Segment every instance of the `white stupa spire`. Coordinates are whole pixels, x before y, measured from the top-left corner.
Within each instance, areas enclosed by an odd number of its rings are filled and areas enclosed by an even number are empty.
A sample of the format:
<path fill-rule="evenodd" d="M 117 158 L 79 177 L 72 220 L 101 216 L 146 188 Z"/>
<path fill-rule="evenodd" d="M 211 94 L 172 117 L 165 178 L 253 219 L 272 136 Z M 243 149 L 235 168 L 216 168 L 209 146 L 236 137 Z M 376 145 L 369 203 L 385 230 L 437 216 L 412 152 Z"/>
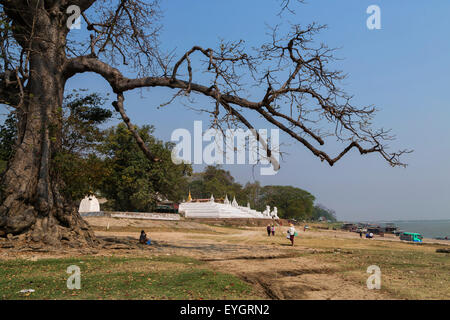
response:
<path fill-rule="evenodd" d="M 235 195 L 232 202 L 232 206 L 234 207 L 238 207 L 238 204 L 236 200 Z"/>

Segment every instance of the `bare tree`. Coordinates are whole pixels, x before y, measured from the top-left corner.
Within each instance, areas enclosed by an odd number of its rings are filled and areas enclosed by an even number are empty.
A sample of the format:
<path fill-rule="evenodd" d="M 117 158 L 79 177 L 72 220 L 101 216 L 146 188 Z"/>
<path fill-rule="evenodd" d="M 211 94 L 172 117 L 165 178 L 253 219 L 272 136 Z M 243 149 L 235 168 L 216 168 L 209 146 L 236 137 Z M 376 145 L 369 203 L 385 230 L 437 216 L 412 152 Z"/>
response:
<path fill-rule="evenodd" d="M 388 152 L 385 143 L 393 138 L 388 131 L 371 129 L 371 121 L 375 112 L 373 107 L 358 107 L 351 104 L 351 98 L 337 86 L 344 75 L 327 67 L 333 59 L 333 51 L 324 45 L 316 45 L 314 37 L 323 27 L 315 24 L 303 27 L 293 25 L 290 33 L 281 38 L 276 27 L 269 42 L 256 49 L 247 50 L 243 41 L 220 43 L 216 49 L 194 46 L 181 56 L 163 53 L 158 49 L 160 12 L 158 1 L 126 0 L 0 0 L 2 24 L 0 28 L 2 58 L 0 88 L 0 101 L 15 109 L 19 119 L 18 138 L 16 150 L 1 181 L 0 236 L 19 235 L 27 240 L 55 245 L 65 242 L 94 244 L 96 240 L 92 230 L 60 192 L 62 182 L 52 168 L 52 157 L 61 147 L 61 133 L 62 123 L 61 106 L 67 80 L 80 73 L 93 72 L 103 77 L 118 97 L 113 105 L 135 137 L 138 144 L 149 159 L 157 161 L 138 134 L 126 113 L 124 93 L 138 88 L 151 87 L 165 87 L 174 89 L 174 95 L 169 102 L 178 97 L 201 95 L 211 98 L 212 125 L 220 128 L 225 124 L 240 125 L 253 130 L 251 113 L 263 118 L 295 139 L 321 160 L 333 165 L 353 148 L 361 154 L 377 153 L 393 166 L 404 166 L 399 157 L 406 151 Z M 68 25 L 73 20 L 73 5 L 79 7 L 83 22 L 85 41 L 72 37 Z M 344 144 L 343 151 L 332 157 L 322 149 L 328 137 L 335 137 Z M 249 99 L 247 89 L 256 87 L 262 90 L 261 97 Z M 196 70 L 203 70 L 202 83 L 195 82 L 194 65 Z M 135 70 L 137 78 L 128 78 L 120 69 Z M 281 1 L 282 11 L 288 8 L 289 1 Z M 261 137 L 257 136 L 261 143 L 270 150 Z"/>

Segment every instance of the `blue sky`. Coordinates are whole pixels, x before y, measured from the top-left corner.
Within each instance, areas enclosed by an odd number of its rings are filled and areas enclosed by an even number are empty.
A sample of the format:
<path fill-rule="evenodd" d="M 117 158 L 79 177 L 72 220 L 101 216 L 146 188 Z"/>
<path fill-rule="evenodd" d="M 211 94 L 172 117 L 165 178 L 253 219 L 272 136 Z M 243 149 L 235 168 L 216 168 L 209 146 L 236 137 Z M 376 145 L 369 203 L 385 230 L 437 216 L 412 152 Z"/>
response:
<path fill-rule="evenodd" d="M 398 139 L 391 144 L 393 149 L 410 148 L 416 151 L 403 159 L 410 165 L 406 168 L 392 168 L 377 155 L 360 156 L 354 151 L 332 167 L 321 162 L 302 146 L 282 134 L 281 141 L 290 144 L 286 149 L 289 153 L 281 164 L 281 171 L 276 176 L 259 176 L 256 169 L 254 178 L 251 166 L 234 165 L 225 167 L 242 183 L 256 179 L 263 184 L 293 185 L 309 191 L 316 196 L 318 202 L 336 211 L 339 219 L 350 220 L 418 219 L 445 219 L 450 217 L 450 103 L 448 99 L 450 66 L 448 55 L 450 51 L 450 36 L 449 1 L 389 0 L 309 0 L 307 4 L 294 6 L 295 14 L 286 14 L 281 18 L 277 16 L 280 1 L 267 0 L 232 0 L 224 1 L 202 0 L 172 0 L 161 2 L 164 13 L 161 39 L 163 48 L 181 53 L 195 45 L 214 48 L 220 39 L 231 40 L 244 39 L 249 47 L 268 41 L 266 25 L 281 24 L 282 31 L 289 27 L 288 22 L 306 25 L 314 20 L 329 27 L 316 37 L 331 47 L 340 47 L 337 56 L 343 59 L 335 63 L 336 68 L 344 70 L 348 75 L 343 85 L 347 92 L 355 96 L 354 103 L 364 105 L 372 104 L 380 109 L 375 125 L 393 129 Z M 160 110 L 156 107 L 168 98 L 171 91 L 166 89 L 150 89 L 126 94 L 127 112 L 135 124 L 154 124 L 157 137 L 168 141 L 173 130 L 179 128 L 193 129 L 193 120 L 208 120 L 208 116 L 189 111 L 179 101 Z M 80 75 L 69 81 L 69 88 L 89 88 L 95 91 L 110 92 L 105 82 L 95 75 Z M 382 30 L 368 30 L 366 26 L 366 8 L 373 3 L 381 7 Z M 331 142 L 328 150 L 338 151 L 338 145 Z M 198 99 L 199 107 L 207 107 L 206 100 Z M 196 74 L 196 80 L 201 82 L 202 76 Z M 265 124 L 255 119 L 260 128 Z"/>

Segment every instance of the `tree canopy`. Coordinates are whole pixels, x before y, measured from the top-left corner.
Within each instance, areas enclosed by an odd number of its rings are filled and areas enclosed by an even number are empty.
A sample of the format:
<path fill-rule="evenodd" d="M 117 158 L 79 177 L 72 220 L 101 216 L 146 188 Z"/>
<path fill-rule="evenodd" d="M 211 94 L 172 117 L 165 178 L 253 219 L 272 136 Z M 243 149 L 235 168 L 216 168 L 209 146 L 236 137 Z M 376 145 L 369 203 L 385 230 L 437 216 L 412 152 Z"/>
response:
<path fill-rule="evenodd" d="M 149 149 L 160 161 L 154 162 L 150 161 L 134 142 L 133 135 L 123 123 L 107 130 L 104 142 L 99 146 L 99 151 L 105 156 L 105 166 L 111 171 L 104 179 L 100 188 L 102 195 L 108 199 L 108 206 L 119 211 L 137 211 L 146 212 L 151 211 L 157 202 L 167 199 L 180 202 L 185 193 L 187 182 L 185 177 L 192 172 L 191 166 L 184 164 L 174 165 L 171 159 L 172 144 L 156 140 L 152 135 L 154 128 L 150 126 L 144 126 L 136 129 Z"/>

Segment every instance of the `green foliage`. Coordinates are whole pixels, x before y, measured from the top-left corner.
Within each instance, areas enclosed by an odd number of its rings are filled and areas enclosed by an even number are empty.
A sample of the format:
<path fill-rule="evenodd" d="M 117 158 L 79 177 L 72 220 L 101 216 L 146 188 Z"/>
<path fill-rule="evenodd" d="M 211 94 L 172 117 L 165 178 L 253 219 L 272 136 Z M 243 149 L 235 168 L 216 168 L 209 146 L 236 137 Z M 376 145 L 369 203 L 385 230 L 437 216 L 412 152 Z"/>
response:
<path fill-rule="evenodd" d="M 104 155 L 106 165 L 111 171 L 109 176 L 105 178 L 101 188 L 102 194 L 108 198 L 108 204 L 112 209 L 122 211 L 147 211 L 152 210 L 157 202 L 166 198 L 172 200 L 181 200 L 187 185 L 186 176 L 191 173 L 191 166 L 185 164 L 175 165 L 171 159 L 172 144 L 156 140 L 152 135 L 154 129 L 150 126 L 144 126 L 136 129 L 150 150 L 161 161 L 155 162 L 149 161 L 137 145 L 132 134 L 123 123 L 117 126 L 106 130 L 106 138 L 97 149 Z"/>
<path fill-rule="evenodd" d="M 201 173 L 194 174 L 189 185 L 192 197 L 205 199 L 210 198 L 212 193 L 217 198 L 225 198 L 225 194 L 229 197 L 236 196 L 236 200 L 245 200 L 242 196 L 242 186 L 234 181 L 234 178 L 229 171 L 222 170 L 220 166 L 209 166 Z"/>
<path fill-rule="evenodd" d="M 253 208 L 257 208 L 261 209 L 264 205 L 261 200 L 262 194 L 262 187 L 258 181 L 257 181 L 253 183 L 247 183 L 243 189 L 242 191 L 245 197 L 247 202 L 250 203 L 251 207 Z"/>
<path fill-rule="evenodd" d="M 64 183 L 63 191 L 66 196 L 78 203 L 86 194 L 98 191 L 102 184 L 105 177 L 109 175 L 110 170 L 103 161 L 96 153 L 96 147 L 105 138 L 100 126 L 112 117 L 112 111 L 102 108 L 106 100 L 97 93 L 92 93 L 88 94 L 83 90 L 78 91 L 74 90 L 72 94 L 67 95 L 64 100 L 64 103 L 60 111 L 63 119 L 62 138 L 62 148 L 53 155 L 52 164 L 52 169 Z"/>
<path fill-rule="evenodd" d="M 61 152 L 56 154 L 53 160 L 53 170 L 57 171 L 60 177 L 64 182 L 64 186 L 63 191 L 68 198 L 74 200 L 78 205 L 78 201 L 83 198 L 89 193 L 93 193 L 99 190 L 103 184 L 103 180 L 110 174 L 110 168 L 107 167 L 103 160 L 93 153 L 82 157 L 80 155 L 66 152 Z"/>
<path fill-rule="evenodd" d="M 73 93 L 66 96 L 64 100 L 64 104 L 61 110 L 63 119 L 62 144 L 64 152 L 68 153 L 81 155 L 93 152 L 96 145 L 103 140 L 103 133 L 99 126 L 112 118 L 112 111 L 102 107 L 107 100 L 96 93 L 87 94 L 82 94 L 78 91 L 74 91 Z"/>
<path fill-rule="evenodd" d="M 314 220 L 318 220 L 322 217 L 326 219 L 326 220 L 330 220 L 331 222 L 335 222 L 337 221 L 335 212 L 334 211 L 334 210 L 329 209 L 319 204 L 314 206 L 312 218 Z"/>
<path fill-rule="evenodd" d="M 5 120 L 4 124 L 0 126 L 0 159 L 3 163 L 2 168 L 2 172 L 6 166 L 5 162 L 6 162 L 12 157 L 17 136 L 17 118 L 14 112 L 11 112 Z"/>
<path fill-rule="evenodd" d="M 4 172 L 6 169 L 7 165 L 7 161 L 1 160 L 0 161 L 0 173 Z"/>
<path fill-rule="evenodd" d="M 308 192 L 299 188 L 288 186 L 266 186 L 261 189 L 261 194 L 258 209 L 263 210 L 267 204 L 273 207 L 277 206 L 279 218 L 291 218 L 300 220 L 304 219 L 308 219 L 312 216 L 315 197 Z"/>

